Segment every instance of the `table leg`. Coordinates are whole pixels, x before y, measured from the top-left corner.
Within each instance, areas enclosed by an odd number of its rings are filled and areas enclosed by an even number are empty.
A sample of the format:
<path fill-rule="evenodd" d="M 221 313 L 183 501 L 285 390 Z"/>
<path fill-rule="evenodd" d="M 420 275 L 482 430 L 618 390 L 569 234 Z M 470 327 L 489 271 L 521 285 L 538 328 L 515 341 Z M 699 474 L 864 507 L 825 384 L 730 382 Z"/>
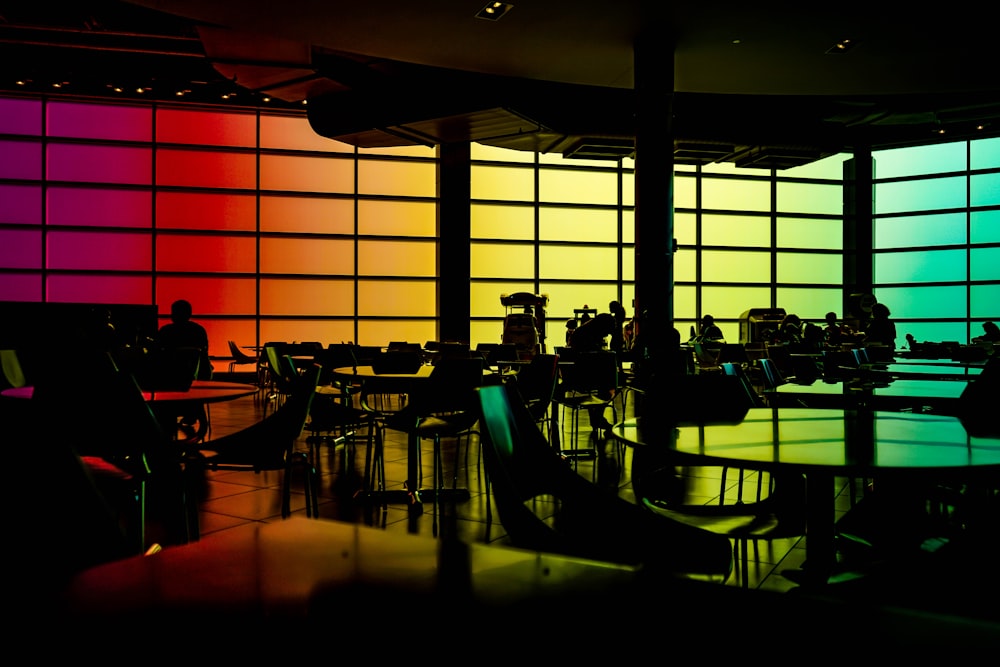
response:
<path fill-rule="evenodd" d="M 806 475 L 806 561 L 800 571 L 785 571 L 781 574 L 803 586 L 822 586 L 827 584 L 834 571 L 836 563 L 835 534 L 835 502 L 833 488 L 834 477 L 832 473 L 820 472 L 811 472 Z"/>

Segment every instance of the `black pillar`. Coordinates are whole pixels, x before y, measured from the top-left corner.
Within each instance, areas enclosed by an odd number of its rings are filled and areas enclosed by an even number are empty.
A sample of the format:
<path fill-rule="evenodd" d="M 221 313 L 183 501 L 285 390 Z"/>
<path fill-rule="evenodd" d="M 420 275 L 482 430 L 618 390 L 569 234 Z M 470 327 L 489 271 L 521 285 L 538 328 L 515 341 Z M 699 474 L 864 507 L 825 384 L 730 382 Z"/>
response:
<path fill-rule="evenodd" d="M 857 149 L 852 159 L 844 162 L 844 189 L 843 275 L 844 283 L 843 306 L 842 317 L 850 319 L 865 319 L 865 313 L 858 311 L 861 305 L 858 298 L 851 295 L 868 295 L 873 293 L 873 251 L 874 161 L 869 149 Z"/>
<path fill-rule="evenodd" d="M 438 269 L 439 280 L 437 294 L 439 318 L 439 340 L 470 342 L 470 277 L 471 273 L 470 256 L 471 224 L 471 152 L 469 143 L 450 144 L 441 144 L 439 148 L 438 187 L 439 206 L 437 223 L 439 240 Z"/>
<path fill-rule="evenodd" d="M 661 335 L 673 326 L 674 311 L 673 288 L 673 200 L 674 142 L 672 125 L 674 86 L 672 41 L 661 33 L 647 34 L 638 37 L 634 45 L 634 82 L 636 106 L 635 171 L 635 256 L 636 300 L 635 311 L 639 316 L 646 310 L 652 319 L 650 328 Z"/>

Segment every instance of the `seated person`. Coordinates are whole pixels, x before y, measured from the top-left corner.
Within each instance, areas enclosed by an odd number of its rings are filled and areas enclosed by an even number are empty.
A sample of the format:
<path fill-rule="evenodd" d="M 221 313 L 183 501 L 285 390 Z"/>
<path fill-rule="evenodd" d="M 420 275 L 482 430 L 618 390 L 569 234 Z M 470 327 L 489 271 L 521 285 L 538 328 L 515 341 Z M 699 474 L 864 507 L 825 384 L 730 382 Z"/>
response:
<path fill-rule="evenodd" d="M 984 332 L 983 336 L 974 337 L 971 341 L 973 344 L 978 343 L 996 343 L 1000 342 L 1000 327 L 994 321 L 987 321 L 982 323 L 982 327 Z"/>

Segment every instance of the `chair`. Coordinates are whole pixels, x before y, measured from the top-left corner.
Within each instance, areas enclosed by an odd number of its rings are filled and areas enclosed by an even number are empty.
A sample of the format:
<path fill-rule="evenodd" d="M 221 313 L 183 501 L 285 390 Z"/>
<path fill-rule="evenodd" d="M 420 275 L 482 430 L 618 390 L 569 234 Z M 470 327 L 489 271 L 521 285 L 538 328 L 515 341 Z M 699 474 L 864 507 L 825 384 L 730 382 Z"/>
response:
<path fill-rule="evenodd" d="M 741 581 L 744 588 L 749 586 L 749 543 L 753 542 L 756 548 L 758 541 L 798 537 L 805 534 L 804 496 L 804 478 L 800 475 L 786 475 L 777 480 L 767 471 L 719 466 L 718 504 L 692 504 L 686 496 L 688 490 L 669 459 L 658 459 L 656 453 L 644 451 L 635 453 L 633 479 L 637 503 L 657 514 L 722 535 L 733 540 L 733 558 L 741 564 Z M 721 364 L 721 374 L 684 376 L 685 386 L 672 389 L 684 397 L 673 401 L 677 420 L 704 423 L 737 421 L 748 409 L 765 406 L 739 364 L 728 362 Z M 746 481 L 756 479 L 756 492 L 746 500 Z M 730 486 L 730 476 L 736 476 L 735 489 Z"/>
<path fill-rule="evenodd" d="M 560 356 L 553 354 L 540 354 L 534 356 L 528 364 L 521 367 L 513 377 L 532 417 L 546 435 L 552 443 L 550 409 L 559 379 L 558 362 Z"/>
<path fill-rule="evenodd" d="M 214 471 L 219 470 L 251 471 L 258 473 L 265 471 L 281 471 L 281 517 L 286 518 L 291 514 L 291 488 L 292 476 L 296 468 L 302 469 L 305 492 L 306 517 L 318 517 L 318 475 L 314 464 L 308 453 L 296 451 L 295 444 L 305 425 L 315 396 L 319 367 L 314 365 L 292 380 L 287 397 L 282 404 L 259 422 L 237 432 L 199 444 L 199 448 L 188 451 L 186 459 L 190 464 Z"/>
<path fill-rule="evenodd" d="M 405 407 L 384 418 L 384 427 L 409 433 L 415 432 L 421 439 L 433 440 L 433 483 L 432 487 L 435 527 L 438 514 L 439 497 L 444 489 L 444 474 L 441 443 L 443 438 L 454 438 L 458 440 L 456 444 L 452 489 L 457 489 L 457 480 L 461 439 L 466 439 L 466 458 L 472 435 L 478 433 L 475 427 L 479 417 L 476 401 L 475 389 L 482 385 L 483 373 L 483 360 L 479 358 L 448 357 L 440 359 L 428 379 L 426 391 L 410 397 Z"/>
<path fill-rule="evenodd" d="M 242 351 L 238 344 L 232 339 L 227 341 L 231 357 L 228 366 L 228 373 L 233 374 L 239 366 L 253 365 L 256 369 L 258 362 L 257 357 L 249 355 Z M 258 384 L 260 378 L 258 376 Z"/>
<path fill-rule="evenodd" d="M 586 409 L 590 415 L 591 427 L 595 438 L 600 435 L 598 430 L 609 423 L 603 417 L 604 410 L 610 406 L 615 413 L 614 401 L 620 387 L 619 376 L 619 367 L 616 353 L 610 351 L 580 352 L 569 357 L 573 364 L 560 366 L 562 381 L 557 387 L 553 398 L 553 402 L 571 411 L 570 426 L 570 450 L 564 449 L 563 454 L 575 458 L 594 458 L 598 455 L 595 447 L 581 449 L 578 445 L 580 426 L 579 419 L 581 410 Z M 615 415 L 611 421 L 618 420 Z"/>
<path fill-rule="evenodd" d="M 268 344 L 264 349 L 264 354 L 267 360 L 268 383 L 270 390 L 269 395 L 265 397 L 264 414 L 266 415 L 268 402 L 273 400 L 278 408 L 294 389 L 296 379 L 300 376 L 298 368 L 291 356 L 282 352 L 282 348 Z"/>
<path fill-rule="evenodd" d="M 71 444 L 99 488 L 121 516 L 122 527 L 134 545 L 132 553 L 141 553 L 151 546 L 147 538 L 147 518 L 151 508 L 165 527 L 164 539 L 172 543 L 184 543 L 197 538 L 198 526 L 189 478 L 181 463 L 181 456 L 171 431 L 157 419 L 132 375 L 119 370 L 109 354 L 97 351 L 78 357 L 76 370 L 84 374 L 88 390 L 67 403 L 60 381 L 49 373 L 37 383 L 31 402 L 37 413 L 51 418 L 56 415 L 68 423 L 84 425 L 96 422 L 100 426 L 91 433 L 70 438 Z"/>
<path fill-rule="evenodd" d="M 484 386 L 477 390 L 485 462 L 492 495 L 502 525 L 512 545 L 519 548 L 642 567 L 642 575 L 652 579 L 686 577 L 725 582 L 733 568 L 732 546 L 727 538 L 676 521 L 657 516 L 616 495 L 611 495 L 575 472 L 568 461 L 550 447 L 518 392 L 516 382 L 508 380 L 505 384 Z"/>

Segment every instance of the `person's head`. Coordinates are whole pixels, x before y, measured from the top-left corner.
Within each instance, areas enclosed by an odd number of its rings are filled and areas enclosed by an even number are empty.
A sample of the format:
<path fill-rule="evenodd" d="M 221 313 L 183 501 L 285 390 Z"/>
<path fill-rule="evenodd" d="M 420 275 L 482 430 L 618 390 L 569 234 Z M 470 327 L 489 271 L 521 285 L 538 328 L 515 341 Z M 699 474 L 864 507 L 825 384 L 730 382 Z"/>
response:
<path fill-rule="evenodd" d="M 619 315 L 619 314 L 624 316 L 625 312 L 624 308 L 620 302 L 616 300 L 609 301 L 609 310 L 612 314 Z"/>
<path fill-rule="evenodd" d="M 171 308 L 171 320 L 176 323 L 190 320 L 193 312 L 191 303 L 186 300 L 181 299 L 172 303 Z"/>
<path fill-rule="evenodd" d="M 611 313 L 599 313 L 593 318 L 588 326 L 596 327 L 599 332 L 603 332 L 606 335 L 611 334 L 616 326 L 616 321 L 614 317 Z"/>
<path fill-rule="evenodd" d="M 891 314 L 889 308 L 884 304 L 877 302 L 872 307 L 871 311 L 871 315 L 875 318 L 888 318 Z"/>
<path fill-rule="evenodd" d="M 982 327 L 985 333 L 992 336 L 996 336 L 1000 335 L 1000 327 L 995 322 L 991 321 L 983 322 Z"/>
<path fill-rule="evenodd" d="M 710 326 L 714 325 L 714 316 L 707 314 L 702 317 L 701 324 L 703 329 Z"/>
<path fill-rule="evenodd" d="M 830 325 L 836 325 L 836 313 L 832 311 L 825 314 L 825 321 Z"/>

